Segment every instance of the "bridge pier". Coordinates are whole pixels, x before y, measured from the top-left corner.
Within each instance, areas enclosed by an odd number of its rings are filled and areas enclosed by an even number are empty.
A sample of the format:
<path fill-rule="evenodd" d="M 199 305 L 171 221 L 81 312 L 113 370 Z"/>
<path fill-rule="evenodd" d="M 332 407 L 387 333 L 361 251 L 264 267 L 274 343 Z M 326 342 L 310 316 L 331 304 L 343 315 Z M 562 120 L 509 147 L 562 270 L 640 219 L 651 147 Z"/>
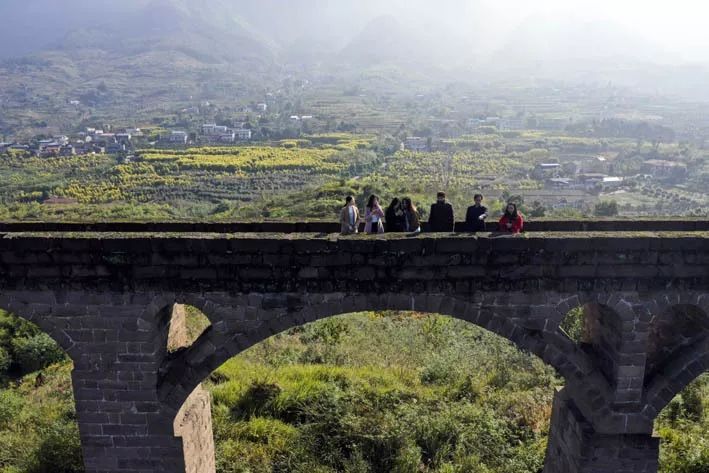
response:
<path fill-rule="evenodd" d="M 567 394 L 566 389 L 561 389 L 555 394 L 544 473 L 656 473 L 658 469 L 659 446 L 660 440 L 650 434 L 598 433 L 593 426 L 581 413 Z"/>
<path fill-rule="evenodd" d="M 185 471 L 182 439 L 175 436 L 173 423 L 176 412 L 158 400 L 157 386 L 159 368 L 165 357 L 168 316 L 147 297 L 126 296 L 127 301 L 115 301 L 115 295 L 92 295 L 88 296 L 95 305 L 83 306 L 71 303 L 59 306 L 57 322 L 74 342 L 71 352 L 74 363 L 72 377 L 77 415 L 87 473 L 171 473 Z M 72 317 L 60 317 L 72 313 Z"/>

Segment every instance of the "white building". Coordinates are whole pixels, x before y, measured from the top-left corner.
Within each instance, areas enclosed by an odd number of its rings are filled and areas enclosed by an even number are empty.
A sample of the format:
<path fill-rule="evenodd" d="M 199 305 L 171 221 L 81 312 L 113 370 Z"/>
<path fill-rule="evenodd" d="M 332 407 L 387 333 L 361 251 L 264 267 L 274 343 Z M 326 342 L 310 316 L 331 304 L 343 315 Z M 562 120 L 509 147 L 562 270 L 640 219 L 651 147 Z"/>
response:
<path fill-rule="evenodd" d="M 499 129 L 502 131 L 513 131 L 524 130 L 526 127 L 525 119 L 520 117 L 509 117 L 500 119 L 499 124 Z"/>
<path fill-rule="evenodd" d="M 186 144 L 188 140 L 188 135 L 186 132 L 182 131 L 172 131 L 170 136 L 168 137 L 168 141 L 172 143 L 175 143 Z"/>
<path fill-rule="evenodd" d="M 208 136 L 222 135 L 230 132 L 227 126 L 219 126 L 215 124 L 203 124 L 202 127 L 202 134 Z"/>
<path fill-rule="evenodd" d="M 252 136 L 252 130 L 243 128 L 239 128 L 241 129 L 235 129 L 234 132 L 236 136 L 236 138 L 240 141 L 246 141 L 251 140 Z"/>
<path fill-rule="evenodd" d="M 428 147 L 428 141 L 426 138 L 418 137 L 406 137 L 404 144 L 404 148 L 407 150 L 420 152 L 421 151 L 426 151 Z"/>

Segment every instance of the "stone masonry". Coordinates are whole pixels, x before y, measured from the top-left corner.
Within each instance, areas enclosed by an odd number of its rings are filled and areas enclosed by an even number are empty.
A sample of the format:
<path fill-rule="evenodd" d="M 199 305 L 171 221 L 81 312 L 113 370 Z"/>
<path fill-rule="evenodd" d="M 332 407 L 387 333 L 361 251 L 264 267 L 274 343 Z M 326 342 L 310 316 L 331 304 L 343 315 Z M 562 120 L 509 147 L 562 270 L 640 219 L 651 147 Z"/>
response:
<path fill-rule="evenodd" d="M 566 382 L 555 398 L 545 473 L 594 473 L 657 472 L 658 441 L 652 437 L 653 421 L 665 405 L 685 386 L 709 368 L 709 233 L 702 231 L 584 232 L 542 232 L 513 237 L 459 234 L 350 236 L 322 233 L 210 233 L 22 232 L 5 223 L 0 234 L 0 307 L 38 324 L 63 347 L 75 363 L 72 379 L 87 473 L 214 472 L 208 397 L 199 384 L 216 368 L 241 351 L 283 330 L 334 315 L 366 310 L 411 310 L 443 314 L 473 323 L 505 338 L 554 367 Z M 181 322 L 172 316 L 175 304 L 190 304 L 204 312 L 212 324 L 192 345 L 168 344 Z M 577 344 L 558 327 L 571 308 L 584 307 L 584 336 Z M 659 229 L 674 228 L 672 221 Z"/>
<path fill-rule="evenodd" d="M 211 410 L 211 394 L 199 385 L 187 399 L 174 419 L 174 435 L 182 439 L 186 473 L 192 473 L 215 472 L 215 448 L 213 434 Z M 182 348 L 187 348 L 191 345 L 187 325 L 187 314 L 183 305 L 175 304 L 173 308 L 168 335 L 168 350 L 173 351 Z"/>

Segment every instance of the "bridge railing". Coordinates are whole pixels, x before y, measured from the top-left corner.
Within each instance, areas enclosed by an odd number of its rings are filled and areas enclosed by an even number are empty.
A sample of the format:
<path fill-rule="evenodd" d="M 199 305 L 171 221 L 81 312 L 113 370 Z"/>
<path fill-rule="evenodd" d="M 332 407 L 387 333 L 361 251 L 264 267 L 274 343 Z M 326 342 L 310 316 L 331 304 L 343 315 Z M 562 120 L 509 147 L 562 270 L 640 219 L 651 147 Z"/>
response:
<path fill-rule="evenodd" d="M 280 221 L 246 222 L 200 222 L 178 221 L 176 222 L 94 222 L 90 223 L 76 222 L 0 222 L 0 233 L 27 232 L 183 232 L 208 233 L 339 233 L 340 226 L 337 222 L 325 221 L 284 222 Z M 616 219 L 558 220 L 544 219 L 527 221 L 525 225 L 525 232 L 588 232 L 592 231 L 611 232 L 646 231 L 692 232 L 699 231 L 709 231 L 709 218 L 696 219 Z M 455 232 L 466 232 L 465 222 L 456 222 Z M 488 222 L 488 231 L 496 231 L 496 222 Z M 423 232 L 428 231 L 428 225 L 425 221 L 422 226 Z"/>

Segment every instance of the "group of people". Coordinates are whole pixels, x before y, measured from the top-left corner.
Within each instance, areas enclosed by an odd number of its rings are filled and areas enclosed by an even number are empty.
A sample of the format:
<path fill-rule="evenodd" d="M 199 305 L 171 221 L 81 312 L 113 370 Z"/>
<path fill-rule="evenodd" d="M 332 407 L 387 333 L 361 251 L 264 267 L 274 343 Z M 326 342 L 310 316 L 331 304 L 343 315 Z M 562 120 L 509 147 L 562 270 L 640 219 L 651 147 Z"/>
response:
<path fill-rule="evenodd" d="M 385 210 L 381 207 L 379 197 L 371 194 L 365 207 L 364 219 L 365 223 L 364 232 L 374 234 L 389 232 L 405 232 L 416 233 L 421 232 L 421 223 L 418 211 L 410 198 L 394 198 Z M 429 215 L 428 230 L 432 232 L 455 232 L 455 222 L 453 206 L 446 200 L 445 192 L 438 192 L 436 203 L 432 204 Z M 467 209 L 465 223 L 465 231 L 474 232 L 486 232 L 486 220 L 488 216 L 488 209 L 482 204 L 483 196 L 477 193 L 474 197 L 474 204 Z M 348 195 L 340 216 L 341 233 L 346 234 L 358 233 L 361 219 L 360 212 L 353 197 Z M 497 231 L 505 233 L 519 233 L 523 230 L 524 220 L 515 203 L 508 203 L 503 214 L 499 220 Z"/>

